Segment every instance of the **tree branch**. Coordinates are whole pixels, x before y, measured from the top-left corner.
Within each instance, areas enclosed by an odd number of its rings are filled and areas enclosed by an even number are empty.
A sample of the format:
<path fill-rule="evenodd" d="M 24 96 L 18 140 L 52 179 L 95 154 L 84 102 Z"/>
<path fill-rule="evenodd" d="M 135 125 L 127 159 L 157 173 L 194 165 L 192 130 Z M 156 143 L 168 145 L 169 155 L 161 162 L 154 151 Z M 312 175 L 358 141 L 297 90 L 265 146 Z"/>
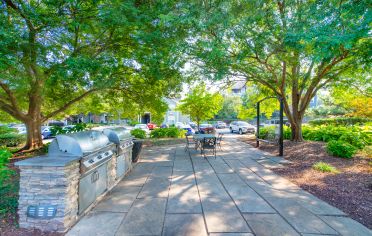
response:
<path fill-rule="evenodd" d="M 42 122 L 43 122 L 56 115 L 61 112 L 65 110 L 76 102 L 80 101 L 81 100 L 90 94 L 96 91 L 98 91 L 98 89 L 92 89 L 85 92 L 79 96 L 71 100 L 63 105 L 63 106 L 47 115 L 42 118 Z"/>

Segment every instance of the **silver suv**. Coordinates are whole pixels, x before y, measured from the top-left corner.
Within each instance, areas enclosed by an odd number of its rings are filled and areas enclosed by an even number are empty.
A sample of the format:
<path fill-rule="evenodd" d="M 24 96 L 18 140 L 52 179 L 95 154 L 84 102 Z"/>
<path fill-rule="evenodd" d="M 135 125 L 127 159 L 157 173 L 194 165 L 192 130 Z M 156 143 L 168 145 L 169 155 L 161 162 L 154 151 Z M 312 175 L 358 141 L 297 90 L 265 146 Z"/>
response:
<path fill-rule="evenodd" d="M 251 133 L 255 133 L 256 129 L 254 126 L 246 122 L 242 121 L 234 121 L 230 123 L 230 129 L 231 133 L 236 132 L 240 133 L 238 134 Z"/>

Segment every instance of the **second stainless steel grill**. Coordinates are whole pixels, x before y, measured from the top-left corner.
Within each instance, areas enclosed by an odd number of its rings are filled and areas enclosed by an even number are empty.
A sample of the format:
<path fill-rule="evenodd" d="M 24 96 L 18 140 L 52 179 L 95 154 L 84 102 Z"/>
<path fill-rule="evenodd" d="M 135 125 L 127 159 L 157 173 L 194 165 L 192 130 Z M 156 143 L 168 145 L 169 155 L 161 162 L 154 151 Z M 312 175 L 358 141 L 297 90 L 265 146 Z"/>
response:
<path fill-rule="evenodd" d="M 133 143 L 133 139 L 130 133 L 130 130 L 121 127 L 117 127 L 115 128 L 111 128 L 103 130 L 103 133 L 108 137 L 110 141 L 116 144 L 117 161 L 116 164 L 116 172 L 117 178 L 120 178 L 126 173 L 130 170 L 132 161 L 131 160 Z"/>

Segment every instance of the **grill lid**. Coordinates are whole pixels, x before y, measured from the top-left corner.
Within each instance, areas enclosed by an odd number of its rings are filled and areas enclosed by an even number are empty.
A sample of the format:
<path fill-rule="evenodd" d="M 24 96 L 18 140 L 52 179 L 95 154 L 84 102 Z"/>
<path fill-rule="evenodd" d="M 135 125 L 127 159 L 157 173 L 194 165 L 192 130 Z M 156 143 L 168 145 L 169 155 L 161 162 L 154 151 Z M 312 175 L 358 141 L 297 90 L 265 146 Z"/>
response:
<path fill-rule="evenodd" d="M 103 135 L 100 131 L 83 131 L 81 132 L 61 135 L 57 135 L 56 137 L 58 148 L 58 150 L 64 153 L 69 154 L 81 156 L 89 153 L 94 152 L 108 145 L 110 142 L 107 136 Z M 56 144 L 50 146 L 49 152 L 56 152 Z"/>
<path fill-rule="evenodd" d="M 125 140 L 132 139 L 132 137 L 130 133 L 130 130 L 127 129 L 122 127 L 118 127 L 116 128 L 112 128 L 104 129 L 103 132 L 108 138 L 110 141 L 116 144 L 120 144 L 120 141 Z"/>

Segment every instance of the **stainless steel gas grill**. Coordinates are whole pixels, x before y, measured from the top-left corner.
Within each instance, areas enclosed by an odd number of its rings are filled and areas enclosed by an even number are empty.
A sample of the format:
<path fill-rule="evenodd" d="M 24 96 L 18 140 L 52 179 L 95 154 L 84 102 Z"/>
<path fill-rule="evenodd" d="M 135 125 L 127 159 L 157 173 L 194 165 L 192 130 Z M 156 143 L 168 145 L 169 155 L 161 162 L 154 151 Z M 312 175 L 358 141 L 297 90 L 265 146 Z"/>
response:
<path fill-rule="evenodd" d="M 122 177 L 130 170 L 132 165 L 131 156 L 132 156 L 133 138 L 130 133 L 130 130 L 121 127 L 118 127 L 114 128 L 104 129 L 103 132 L 108 138 L 110 141 L 116 144 L 117 161 L 116 164 L 116 179 L 118 179 Z"/>
<path fill-rule="evenodd" d="M 63 135 L 57 135 L 56 139 L 50 144 L 48 154 L 50 156 L 68 157 L 75 156 L 80 157 L 80 172 L 81 174 L 79 182 L 78 198 L 79 204 L 79 215 L 94 202 L 98 196 L 105 192 L 108 187 L 107 184 L 108 173 L 107 166 L 108 161 L 113 157 L 115 149 L 115 145 L 110 142 L 107 136 L 98 131 L 84 131 L 81 132 Z"/>

